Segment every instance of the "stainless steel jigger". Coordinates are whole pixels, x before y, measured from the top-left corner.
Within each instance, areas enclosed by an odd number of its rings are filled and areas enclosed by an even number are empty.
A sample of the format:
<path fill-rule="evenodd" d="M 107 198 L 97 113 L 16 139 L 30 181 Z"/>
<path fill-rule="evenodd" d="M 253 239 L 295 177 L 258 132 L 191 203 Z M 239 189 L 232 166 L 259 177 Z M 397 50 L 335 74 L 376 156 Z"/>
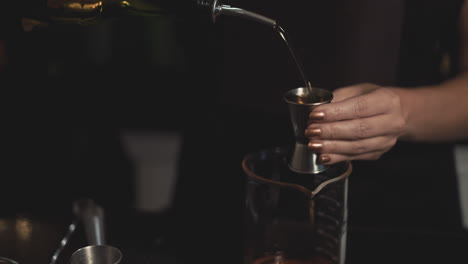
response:
<path fill-rule="evenodd" d="M 104 211 L 102 207 L 94 203 L 94 201 L 89 199 L 84 199 L 75 203 L 74 208 L 75 213 L 80 219 L 82 221 L 86 236 L 87 241 L 89 245 L 76 250 L 72 255 L 70 259 L 70 264 L 117 264 L 121 262 L 122 256 L 122 252 L 117 248 L 106 244 L 106 240 L 104 227 Z"/>
<path fill-rule="evenodd" d="M 284 96 L 284 100 L 288 103 L 290 115 L 294 131 L 295 139 L 295 146 L 289 161 L 289 168 L 294 171 L 300 173 L 313 174 L 317 174 L 326 170 L 328 166 L 318 163 L 318 155 L 309 150 L 307 147 L 309 140 L 305 135 L 305 131 L 309 123 L 309 115 L 317 106 L 331 102 L 333 95 L 331 91 L 319 88 L 312 88 L 310 91 L 306 88 L 298 88 L 288 91 Z"/>
<path fill-rule="evenodd" d="M 17 264 L 19 263 L 11 259 L 3 257 L 0 256 L 0 264 Z"/>
<path fill-rule="evenodd" d="M 92 245 L 85 247 L 81 248 L 73 253 L 70 260 L 70 264 L 119 264 L 122 258 L 122 254 L 120 250 L 112 246 L 106 245 Z"/>
<path fill-rule="evenodd" d="M 92 199 L 82 199 L 75 202 L 73 210 L 75 214 L 81 221 L 83 225 L 87 241 L 89 245 L 102 245 L 106 244 L 105 236 L 104 215 L 104 211 L 102 207 L 94 202 Z"/>

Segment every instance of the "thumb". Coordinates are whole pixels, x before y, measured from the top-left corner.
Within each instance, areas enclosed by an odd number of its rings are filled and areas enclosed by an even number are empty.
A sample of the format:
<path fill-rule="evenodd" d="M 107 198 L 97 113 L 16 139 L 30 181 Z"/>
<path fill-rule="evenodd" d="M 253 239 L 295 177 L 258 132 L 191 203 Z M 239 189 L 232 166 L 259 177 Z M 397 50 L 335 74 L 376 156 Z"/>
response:
<path fill-rule="evenodd" d="M 350 98 L 368 93 L 378 88 L 379 86 L 375 84 L 367 83 L 363 83 L 361 84 L 360 84 L 349 86 L 338 88 L 333 91 L 333 98 L 332 102 L 337 102 L 345 100 Z"/>

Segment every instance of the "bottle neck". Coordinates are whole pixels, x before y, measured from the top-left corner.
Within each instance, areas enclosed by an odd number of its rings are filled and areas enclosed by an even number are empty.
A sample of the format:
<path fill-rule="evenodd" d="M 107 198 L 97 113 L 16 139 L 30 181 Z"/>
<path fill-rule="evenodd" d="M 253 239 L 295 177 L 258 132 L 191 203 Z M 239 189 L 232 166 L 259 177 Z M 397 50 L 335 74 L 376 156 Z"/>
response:
<path fill-rule="evenodd" d="M 101 19 L 126 16 L 153 16 L 178 13 L 177 14 L 181 16 L 194 14 L 198 14 L 202 17 L 206 15 L 207 19 L 211 18 L 211 8 L 215 0 L 128 0 L 126 1 L 120 0 L 14 0 L 2 0 L 0 3 L 0 35 L 4 38 L 9 38 L 25 32 L 31 31 L 54 24 L 69 24 L 80 25 L 95 24 Z"/>
<path fill-rule="evenodd" d="M 193 11 L 204 6 L 197 0 L 43 0 L 39 1 L 30 1 L 31 3 L 20 7 L 16 5 L 15 11 L 20 14 L 24 23 L 29 24 L 28 28 L 33 28 L 36 26 L 52 24 L 76 24 L 81 25 L 94 24 L 100 19 L 116 18 L 128 16 L 157 16 L 180 12 Z M 11 2 L 17 0 L 7 0 Z"/>

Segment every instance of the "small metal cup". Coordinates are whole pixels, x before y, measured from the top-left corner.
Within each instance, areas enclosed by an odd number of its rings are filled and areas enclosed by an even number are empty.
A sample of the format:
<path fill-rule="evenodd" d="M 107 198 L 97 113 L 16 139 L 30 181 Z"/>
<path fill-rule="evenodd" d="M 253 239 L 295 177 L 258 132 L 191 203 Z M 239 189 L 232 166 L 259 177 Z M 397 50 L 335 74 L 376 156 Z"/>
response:
<path fill-rule="evenodd" d="M 112 246 L 106 245 L 90 245 L 92 246 L 87 246 L 79 249 L 73 253 L 70 259 L 70 264 L 119 264 L 122 258 L 122 254 L 120 250 Z"/>
<path fill-rule="evenodd" d="M 87 241 L 89 245 L 105 245 L 106 243 L 105 237 L 104 212 L 103 208 L 97 204 L 91 199 L 81 199 L 74 202 L 73 209 L 74 213 L 82 222 L 84 228 Z"/>
<path fill-rule="evenodd" d="M 307 147 L 309 140 L 304 134 L 309 122 L 309 115 L 314 109 L 320 105 L 328 103 L 334 98 L 332 92 L 321 88 L 311 88 L 310 92 L 307 88 L 297 88 L 287 92 L 284 96 L 284 100 L 288 103 L 290 115 L 294 131 L 295 139 L 295 146 L 289 162 L 289 168 L 294 171 L 299 173 L 316 174 L 326 170 L 328 166 L 318 163 L 318 155 L 310 151 Z"/>
<path fill-rule="evenodd" d="M 17 264 L 19 263 L 11 259 L 3 257 L 0 257 L 0 264 Z"/>

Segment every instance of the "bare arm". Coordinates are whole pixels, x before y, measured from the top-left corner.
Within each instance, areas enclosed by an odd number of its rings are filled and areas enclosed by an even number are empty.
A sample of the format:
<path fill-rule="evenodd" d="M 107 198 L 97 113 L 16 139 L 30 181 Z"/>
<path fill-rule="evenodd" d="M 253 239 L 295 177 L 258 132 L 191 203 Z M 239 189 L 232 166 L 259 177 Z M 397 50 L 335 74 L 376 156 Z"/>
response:
<path fill-rule="evenodd" d="M 402 103 L 403 111 L 406 117 L 406 127 L 400 138 L 401 140 L 414 141 L 440 141 L 463 140 L 468 138 L 468 73 L 463 73 L 456 78 L 438 86 L 430 87 L 424 87 L 412 90 L 396 89 L 395 92 L 400 95 Z"/>
<path fill-rule="evenodd" d="M 439 141 L 464 139 L 468 139 L 468 1 L 465 1 L 460 21 L 461 51 L 460 66 L 461 72 L 459 76 L 440 85 L 409 90 L 397 89 L 394 91 L 400 95 L 401 101 L 408 125 L 401 139 L 419 141 Z"/>
<path fill-rule="evenodd" d="M 383 87 L 373 84 L 360 84 L 338 89 L 334 92 L 334 99 L 332 103 L 319 106 L 310 115 L 311 123 L 304 133 L 310 140 L 309 147 L 312 151 L 320 153 L 320 163 L 331 164 L 345 160 L 368 160 L 377 159 L 393 147 L 398 140 L 417 141 L 452 141 L 468 139 L 468 0 L 465 0 L 460 21 L 461 50 L 460 65 L 461 73 L 456 77 L 438 85 L 407 89 L 396 87 Z"/>

